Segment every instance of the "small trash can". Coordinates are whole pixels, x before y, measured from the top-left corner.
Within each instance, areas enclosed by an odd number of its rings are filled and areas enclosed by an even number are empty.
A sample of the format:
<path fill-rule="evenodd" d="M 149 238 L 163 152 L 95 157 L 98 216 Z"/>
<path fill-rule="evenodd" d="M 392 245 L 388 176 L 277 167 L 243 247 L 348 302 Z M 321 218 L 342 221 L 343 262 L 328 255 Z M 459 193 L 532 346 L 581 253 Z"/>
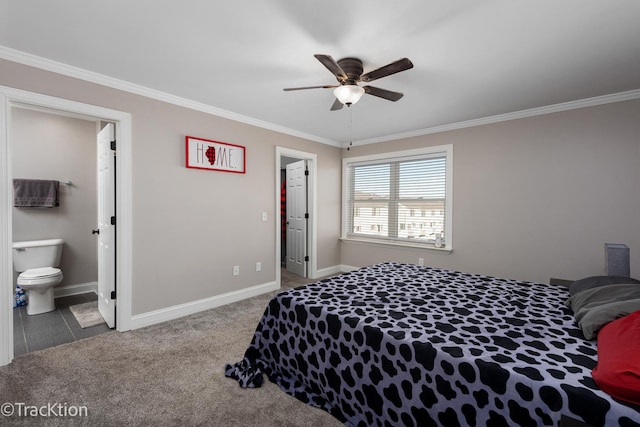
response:
<path fill-rule="evenodd" d="M 27 302 L 25 293 L 21 286 L 17 285 L 16 284 L 15 293 L 15 298 L 14 307 L 25 306 L 27 305 Z"/>

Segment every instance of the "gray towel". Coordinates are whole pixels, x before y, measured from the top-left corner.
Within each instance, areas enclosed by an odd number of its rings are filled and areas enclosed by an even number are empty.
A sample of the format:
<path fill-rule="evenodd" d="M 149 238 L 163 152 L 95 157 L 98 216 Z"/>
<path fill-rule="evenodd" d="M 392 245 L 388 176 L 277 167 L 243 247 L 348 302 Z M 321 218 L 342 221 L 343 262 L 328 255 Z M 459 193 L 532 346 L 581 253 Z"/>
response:
<path fill-rule="evenodd" d="M 59 186 L 59 181 L 26 179 L 14 179 L 14 207 L 45 207 L 50 208 L 55 206 L 59 206 L 58 194 Z"/>

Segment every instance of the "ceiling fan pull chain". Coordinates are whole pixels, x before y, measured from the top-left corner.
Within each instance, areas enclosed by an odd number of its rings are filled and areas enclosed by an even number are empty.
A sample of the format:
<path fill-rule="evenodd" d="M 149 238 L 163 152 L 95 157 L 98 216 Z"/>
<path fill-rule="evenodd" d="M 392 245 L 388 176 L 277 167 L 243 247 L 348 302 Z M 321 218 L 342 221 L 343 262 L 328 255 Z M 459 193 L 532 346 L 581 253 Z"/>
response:
<path fill-rule="evenodd" d="M 353 120 L 352 113 L 353 109 L 349 108 L 348 107 L 349 115 L 349 134 L 350 132 L 349 139 L 349 145 L 347 149 L 349 152 L 352 145 L 352 138 Z"/>

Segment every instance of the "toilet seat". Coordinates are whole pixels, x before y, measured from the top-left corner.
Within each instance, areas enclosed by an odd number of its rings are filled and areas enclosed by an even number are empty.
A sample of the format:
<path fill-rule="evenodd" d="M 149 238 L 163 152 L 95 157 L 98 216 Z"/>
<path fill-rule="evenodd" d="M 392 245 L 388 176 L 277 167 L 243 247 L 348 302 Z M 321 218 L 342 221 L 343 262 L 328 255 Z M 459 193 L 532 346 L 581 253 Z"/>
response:
<path fill-rule="evenodd" d="M 19 276 L 25 278 L 29 279 L 36 278 L 42 278 L 57 275 L 62 271 L 58 268 L 50 267 L 44 267 L 42 268 L 37 268 L 29 269 L 21 273 Z"/>
<path fill-rule="evenodd" d="M 47 283 L 54 281 L 59 278 L 63 274 L 59 268 L 49 267 L 44 267 L 40 268 L 29 269 L 21 273 L 18 277 L 18 284 L 21 285 L 27 284 L 28 285 L 35 285 Z"/>

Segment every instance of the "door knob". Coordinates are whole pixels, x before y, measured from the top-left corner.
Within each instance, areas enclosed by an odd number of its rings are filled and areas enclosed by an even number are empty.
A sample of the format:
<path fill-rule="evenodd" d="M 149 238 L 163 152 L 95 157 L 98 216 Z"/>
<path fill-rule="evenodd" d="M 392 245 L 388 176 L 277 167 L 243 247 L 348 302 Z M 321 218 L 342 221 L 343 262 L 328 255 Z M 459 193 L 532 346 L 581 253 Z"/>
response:
<path fill-rule="evenodd" d="M 94 229 L 93 231 L 92 229 L 92 234 L 100 234 L 100 230 L 98 229 Z"/>

